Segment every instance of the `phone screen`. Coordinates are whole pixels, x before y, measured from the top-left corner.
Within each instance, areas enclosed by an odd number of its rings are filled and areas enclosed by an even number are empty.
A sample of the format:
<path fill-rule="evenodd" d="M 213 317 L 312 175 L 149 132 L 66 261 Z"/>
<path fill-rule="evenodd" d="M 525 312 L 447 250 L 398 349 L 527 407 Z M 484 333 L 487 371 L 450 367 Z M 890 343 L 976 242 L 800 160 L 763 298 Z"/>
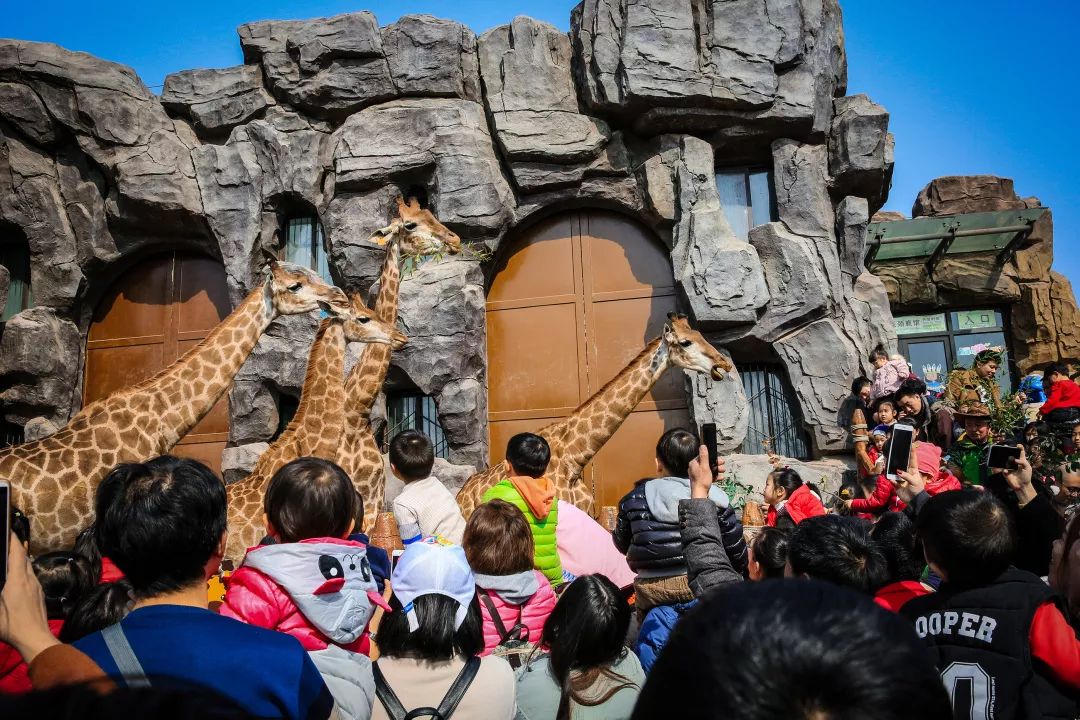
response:
<path fill-rule="evenodd" d="M 10 524 L 11 518 L 10 495 L 10 487 L 5 483 L 0 483 L 0 554 L 0 589 L 5 585 L 7 573 L 8 547 L 11 535 Z"/>
<path fill-rule="evenodd" d="M 886 477 L 891 480 L 897 480 L 897 470 L 907 470 L 909 457 L 913 439 L 914 430 L 912 426 L 897 424 L 893 426 L 886 465 Z"/>
<path fill-rule="evenodd" d="M 715 423 L 710 423 L 701 425 L 701 443 L 706 446 L 708 452 L 710 463 L 710 467 L 716 467 L 718 460 L 717 427 Z"/>
<path fill-rule="evenodd" d="M 1020 447 L 994 444 L 989 447 L 987 455 L 987 465 L 991 468 L 1009 469 L 1013 467 L 1012 460 L 1020 458 Z"/>

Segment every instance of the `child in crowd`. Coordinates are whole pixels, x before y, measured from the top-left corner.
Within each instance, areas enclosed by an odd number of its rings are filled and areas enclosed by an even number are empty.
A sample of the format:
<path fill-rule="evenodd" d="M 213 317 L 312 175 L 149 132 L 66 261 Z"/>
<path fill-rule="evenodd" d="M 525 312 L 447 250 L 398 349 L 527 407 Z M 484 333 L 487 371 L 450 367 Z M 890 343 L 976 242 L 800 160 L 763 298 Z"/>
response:
<path fill-rule="evenodd" d="M 904 512 L 889 512 L 884 514 L 871 530 L 871 539 L 883 554 L 887 564 L 888 582 L 875 592 L 875 603 L 896 613 L 910 600 L 933 591 L 932 587 L 920 581 L 925 567 L 921 545 L 917 540 L 914 522 Z"/>
<path fill-rule="evenodd" d="M 871 389 L 871 402 L 878 399 L 892 394 L 900 387 L 901 383 L 911 375 L 910 367 L 906 360 L 900 355 L 890 356 L 883 346 L 879 345 L 871 352 L 869 360 L 875 369 Z"/>
<path fill-rule="evenodd" d="M 885 446 L 891 434 L 891 426 L 879 425 L 871 432 L 871 448 L 867 451 L 875 463 L 871 472 L 864 474 L 860 472 L 859 488 L 863 495 L 846 500 L 844 506 L 856 516 L 872 521 L 888 510 L 895 501 L 895 487 L 884 474 L 886 458 Z"/>
<path fill-rule="evenodd" d="M 1007 509 L 989 492 L 970 489 L 940 494 L 926 502 L 917 519 L 917 531 L 928 564 L 942 579 L 940 591 L 912 599 L 900 612 L 914 623 L 915 631 L 931 649 L 948 689 L 958 688 L 962 679 L 969 679 L 968 703 L 976 697 L 979 716 L 1002 718 L 1031 717 L 1077 717 L 1077 696 L 1080 685 L 1080 644 L 1068 622 L 1064 600 L 1038 576 L 1011 566 L 1017 546 L 1017 535 Z"/>
<path fill-rule="evenodd" d="M 483 494 L 482 503 L 498 498 L 515 506 L 522 512 L 529 523 L 534 541 L 534 567 L 541 571 L 553 586 L 559 586 L 564 580 L 562 567 L 557 547 L 557 530 L 559 507 L 553 483 L 544 476 L 550 460 L 550 449 L 547 442 L 540 436 L 530 433 L 520 433 L 509 440 L 506 452 L 506 470 L 510 478 L 497 484 Z"/>
<path fill-rule="evenodd" d="M 132 585 L 126 580 L 122 578 L 116 581 L 98 584 L 84 594 L 70 612 L 57 638 L 63 643 L 73 643 L 87 636 L 100 631 L 123 620 L 132 611 L 135 601 Z"/>
<path fill-rule="evenodd" d="M 700 442 L 697 436 L 683 429 L 676 428 L 663 433 L 656 446 L 656 466 L 660 477 L 641 481 L 620 500 L 613 540 L 616 548 L 625 553 L 631 568 L 635 573 L 636 609 L 641 620 L 653 606 L 687 602 L 694 598 L 688 580 L 688 570 L 682 542 L 679 513 L 679 502 L 690 499 L 689 463 L 698 456 Z M 724 491 L 714 485 L 709 489 L 709 498 L 714 504 L 725 550 L 736 572 L 745 573 L 747 563 L 747 552 L 742 528 Z"/>
<path fill-rule="evenodd" d="M 484 648 L 480 655 L 490 654 L 500 644 L 511 638 L 535 643 L 539 641 L 545 621 L 556 604 L 555 593 L 544 575 L 533 568 L 534 546 L 531 529 L 523 513 L 507 502 L 494 499 L 479 506 L 472 514 L 465 528 L 463 546 L 467 560 L 474 573 L 483 624 Z"/>
<path fill-rule="evenodd" d="M 389 607 L 377 592 L 365 545 L 345 539 L 352 533 L 356 515 L 356 492 L 347 474 L 334 463 L 311 457 L 294 460 L 278 470 L 270 480 L 263 502 L 268 533 L 276 542 L 250 549 L 242 564 L 229 579 L 220 614 L 263 628 L 275 630 L 295 637 L 310 654 L 342 711 L 349 717 L 365 716 L 373 698 L 369 687 L 359 679 L 369 671 L 367 626 L 374 605 Z"/>
<path fill-rule="evenodd" d="M 43 593 L 49 629 L 55 637 L 59 637 L 68 615 L 82 596 L 94 587 L 94 578 L 90 563 L 84 558 L 72 552 L 51 552 L 34 559 L 32 565 Z M 27 665 L 13 647 L 0 642 L 0 694 L 20 694 L 32 691 Z"/>
<path fill-rule="evenodd" d="M 751 581 L 759 581 L 769 579 L 783 578 L 787 561 L 788 535 L 786 531 L 776 527 L 763 527 L 750 544 L 748 571 L 748 576 Z"/>
<path fill-rule="evenodd" d="M 426 536 L 440 536 L 456 544 L 461 544 L 465 526 L 465 520 L 453 496 L 437 477 L 431 475 L 434 459 L 434 449 L 429 437 L 417 430 L 406 430 L 395 436 L 390 442 L 389 455 L 392 473 L 405 483 L 405 487 L 392 504 L 401 539 L 405 545 Z"/>
<path fill-rule="evenodd" d="M 363 526 L 365 510 L 363 498 L 356 490 L 356 514 L 354 520 L 354 532 L 348 536 L 349 540 L 362 543 L 367 547 L 367 556 L 379 593 L 383 592 L 392 570 L 391 560 L 387 551 L 383 548 L 370 545 L 369 536 L 363 532 Z"/>
<path fill-rule="evenodd" d="M 796 471 L 790 468 L 782 467 L 768 474 L 764 491 L 764 500 L 769 506 L 765 525 L 791 530 L 806 518 L 827 514 L 823 504 L 804 482 Z"/>
<path fill-rule="evenodd" d="M 898 410 L 895 401 L 890 396 L 878 400 L 875 404 L 875 416 L 879 425 L 890 427 L 897 422 Z"/>
<path fill-rule="evenodd" d="M 1064 365 L 1056 363 L 1050 365 L 1044 370 L 1043 381 L 1044 387 L 1048 387 L 1047 398 L 1039 410 L 1047 422 L 1056 423 L 1066 423 L 1080 420 L 1080 387 L 1070 380 L 1067 369 Z"/>

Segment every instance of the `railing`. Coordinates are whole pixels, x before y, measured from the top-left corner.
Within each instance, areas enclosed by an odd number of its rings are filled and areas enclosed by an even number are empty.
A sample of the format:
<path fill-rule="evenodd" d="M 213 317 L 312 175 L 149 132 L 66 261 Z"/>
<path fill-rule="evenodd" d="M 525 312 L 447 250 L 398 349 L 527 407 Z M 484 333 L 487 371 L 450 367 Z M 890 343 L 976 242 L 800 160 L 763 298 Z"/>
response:
<path fill-rule="evenodd" d="M 778 367 L 766 364 L 750 364 L 738 368 L 748 402 L 749 424 L 741 452 L 748 454 L 766 454 L 766 442 L 772 451 L 784 457 L 804 459 L 809 457 L 809 446 L 794 394 L 786 386 Z"/>
<path fill-rule="evenodd" d="M 390 439 L 400 432 L 411 429 L 420 430 L 433 442 L 435 457 L 447 458 L 449 449 L 445 434 L 438 419 L 437 406 L 433 398 L 425 395 L 405 395 L 387 397 L 387 425 L 382 435 L 382 451 L 388 452 Z"/>

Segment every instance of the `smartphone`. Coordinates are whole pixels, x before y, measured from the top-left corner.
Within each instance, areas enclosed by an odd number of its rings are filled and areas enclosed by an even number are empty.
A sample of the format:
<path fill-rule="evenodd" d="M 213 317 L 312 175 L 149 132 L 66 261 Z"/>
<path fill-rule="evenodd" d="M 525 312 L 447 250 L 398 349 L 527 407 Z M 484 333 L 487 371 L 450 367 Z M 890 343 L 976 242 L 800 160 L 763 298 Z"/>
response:
<path fill-rule="evenodd" d="M 398 561 L 405 551 L 396 549 L 391 552 L 391 565 L 392 569 L 396 568 Z"/>
<path fill-rule="evenodd" d="M 0 482 L 0 554 L 0 589 L 2 589 L 6 583 L 9 548 L 11 533 L 10 523 L 11 519 L 10 486 L 4 482 Z"/>
<path fill-rule="evenodd" d="M 700 436 L 702 444 L 706 446 L 708 454 L 711 469 L 717 467 L 718 459 L 717 428 L 716 423 L 708 423 L 702 425 L 700 429 Z"/>
<path fill-rule="evenodd" d="M 895 424 L 892 430 L 885 470 L 887 479 L 894 481 L 899 480 L 897 470 L 907 470 L 914 434 L 914 428 L 910 425 Z"/>
<path fill-rule="evenodd" d="M 1012 460 L 1019 460 L 1021 452 L 1019 447 L 1007 445 L 991 444 L 987 451 L 987 466 L 991 468 L 1010 469 L 1014 467 Z"/>

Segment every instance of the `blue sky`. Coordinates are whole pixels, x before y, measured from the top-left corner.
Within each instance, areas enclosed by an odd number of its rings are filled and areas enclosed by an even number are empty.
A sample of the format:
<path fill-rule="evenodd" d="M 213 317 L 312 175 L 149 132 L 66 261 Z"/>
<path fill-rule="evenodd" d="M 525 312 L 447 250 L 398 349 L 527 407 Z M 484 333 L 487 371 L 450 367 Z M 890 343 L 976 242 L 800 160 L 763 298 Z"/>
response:
<path fill-rule="evenodd" d="M 902 1 L 842 0 L 849 64 L 849 94 L 865 92 L 891 112 L 891 128 L 896 136 L 896 171 L 887 208 L 909 213 L 916 194 L 925 183 L 939 175 L 989 173 L 1012 177 L 1021 196 L 1035 195 L 1055 211 L 1056 269 L 1080 281 L 1080 186 L 1073 177 L 1080 158 L 1077 117 L 1080 112 L 1080 74 L 1076 70 L 1076 28 L 1080 23 L 1080 4 L 1074 0 L 1042 0 L 1036 4 L 1004 0 Z M 567 30 L 573 0 L 397 0 L 286 2 L 282 0 L 193 0 L 183 3 L 55 0 L 11 5 L 0 14 L 0 36 L 48 41 L 133 66 L 148 85 L 159 86 L 168 72 L 195 67 L 222 67 L 243 62 L 235 30 L 240 23 L 259 19 L 317 17 L 369 8 L 384 25 L 407 13 L 427 13 L 459 20 L 479 32 L 508 21 L 516 14 L 527 14 Z"/>

